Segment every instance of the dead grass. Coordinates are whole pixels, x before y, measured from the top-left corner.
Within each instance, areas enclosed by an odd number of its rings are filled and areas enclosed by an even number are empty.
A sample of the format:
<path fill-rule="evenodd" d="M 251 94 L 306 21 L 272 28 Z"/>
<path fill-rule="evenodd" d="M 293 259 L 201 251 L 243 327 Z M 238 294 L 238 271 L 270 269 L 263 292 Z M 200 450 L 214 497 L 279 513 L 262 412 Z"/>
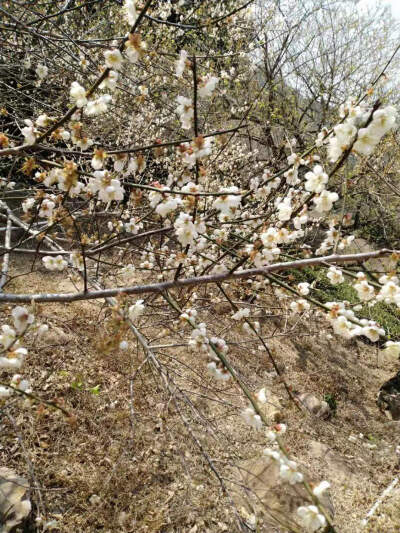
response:
<path fill-rule="evenodd" d="M 206 373 L 204 355 L 190 352 L 186 347 L 158 348 L 157 355 L 171 382 L 168 391 L 154 368 L 146 364 L 135 374 L 145 357 L 131 336 L 129 351 L 105 348 L 108 333 L 118 327 L 102 302 L 81 302 L 68 305 L 51 304 L 38 309 L 39 319 L 50 326 L 49 336 L 44 340 L 26 339 L 29 352 L 25 372 L 33 382 L 35 392 L 44 399 L 60 401 L 76 418 L 76 424 L 70 423 L 59 412 L 37 404 L 22 411 L 12 406 L 5 411 L 13 418 L 2 417 L 1 463 L 36 481 L 41 493 L 32 490 L 36 516 L 39 511 L 58 523 L 53 532 L 215 532 L 236 530 L 235 515 L 207 461 L 211 461 L 225 481 L 231 476 L 232 465 L 260 455 L 267 444 L 264 435 L 248 429 L 237 415 L 246 404 L 233 382 L 216 386 Z M 398 472 L 399 464 L 394 449 L 399 441 L 399 424 L 388 420 L 376 409 L 375 396 L 379 386 L 396 370 L 377 358 L 376 348 L 357 342 L 348 345 L 338 338 L 328 338 L 323 319 L 317 318 L 311 323 L 287 321 L 284 316 L 261 318 L 263 335 L 275 335 L 270 341 L 273 352 L 285 371 L 285 378 L 294 390 L 313 393 L 320 397 L 329 394 L 337 400 L 337 415 L 327 421 L 304 416 L 287 399 L 283 386 L 275 376 L 267 356 L 257 349 L 258 344 L 243 343 L 239 328 L 233 329 L 226 313 L 215 305 L 215 296 L 209 288 L 198 293 L 205 305 L 200 318 L 212 326 L 213 332 L 238 343 L 230 347 L 229 358 L 252 391 L 266 386 L 284 400 L 284 420 L 289 427 L 285 443 L 314 479 L 327 479 L 331 482 L 337 532 L 352 533 L 360 530 L 360 522 L 379 495 Z M 157 345 L 180 344 L 189 332 L 174 325 L 173 317 L 158 301 L 148 301 L 150 312 L 141 322 L 141 331 Z M 30 275 L 15 278 L 10 288 L 14 291 L 72 291 L 72 282 L 40 270 Z M 364 531 L 393 532 L 400 530 L 399 492 L 394 491 Z M 22 259 L 12 266 L 12 273 L 24 273 L 30 264 Z M 272 314 L 282 314 L 272 296 L 264 295 Z M 162 338 L 154 339 L 161 323 L 170 328 Z M 3 307 L 1 319 L 7 316 L 11 308 Z M 348 440 L 350 435 L 358 436 L 355 443 Z M 39 530 L 32 520 L 31 531 Z"/>

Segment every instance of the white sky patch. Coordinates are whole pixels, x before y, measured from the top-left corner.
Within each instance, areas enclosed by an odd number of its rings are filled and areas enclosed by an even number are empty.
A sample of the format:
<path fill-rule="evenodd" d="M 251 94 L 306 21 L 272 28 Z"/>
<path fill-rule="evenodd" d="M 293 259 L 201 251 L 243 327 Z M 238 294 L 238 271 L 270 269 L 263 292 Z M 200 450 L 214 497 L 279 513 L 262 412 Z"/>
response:
<path fill-rule="evenodd" d="M 380 4 L 384 5 L 388 5 L 391 7 L 392 13 L 395 18 L 400 19 L 400 0 L 360 0 L 358 4 L 359 8 L 362 9 L 363 7 L 372 6 L 377 3 Z"/>

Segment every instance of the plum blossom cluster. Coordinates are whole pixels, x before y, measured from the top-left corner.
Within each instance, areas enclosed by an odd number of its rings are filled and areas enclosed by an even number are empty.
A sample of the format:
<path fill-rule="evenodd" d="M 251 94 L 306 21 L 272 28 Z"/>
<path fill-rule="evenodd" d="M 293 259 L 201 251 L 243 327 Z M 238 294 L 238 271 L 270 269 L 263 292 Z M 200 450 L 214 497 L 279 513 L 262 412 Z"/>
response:
<path fill-rule="evenodd" d="M 125 44 L 125 49 L 126 55 L 129 61 L 133 64 L 138 62 L 144 55 L 147 49 L 147 42 L 143 41 L 140 34 L 137 33 L 133 34 L 129 34 L 128 39 Z"/>
<path fill-rule="evenodd" d="M 182 157 L 182 163 L 190 169 L 192 169 L 196 162 L 210 155 L 212 151 L 213 142 L 213 138 L 211 137 L 204 138 L 204 137 L 200 135 L 194 139 L 191 143 L 184 143 L 180 144 L 177 150 L 177 154 Z"/>
<path fill-rule="evenodd" d="M 238 187 L 234 186 L 222 189 L 220 192 L 224 194 L 218 196 L 214 203 L 214 208 L 219 211 L 219 217 L 220 221 L 225 221 L 229 220 L 234 217 L 238 210 L 241 202 L 241 196 Z"/>
<path fill-rule="evenodd" d="M 53 211 L 56 206 L 55 202 L 56 198 L 54 195 L 48 195 L 42 199 L 38 206 L 38 213 L 37 213 L 39 217 L 44 218 L 51 219 L 53 215 Z M 22 202 L 22 209 L 25 214 L 29 214 L 36 203 L 36 199 L 31 197 L 32 198 L 28 198 Z"/>
<path fill-rule="evenodd" d="M 342 232 L 336 227 L 339 221 L 334 218 L 329 221 L 329 227 L 325 234 L 325 238 L 317 249 L 315 253 L 319 256 L 327 254 L 331 249 L 336 247 L 339 250 L 343 250 L 351 244 L 354 240 L 356 236 L 352 235 L 342 236 Z M 340 278 L 335 278 L 331 269 L 328 279 L 329 278 L 331 282 L 334 280 L 334 284 L 338 284 Z M 345 226 L 345 222 L 344 224 L 342 220 L 342 226 Z"/>
<path fill-rule="evenodd" d="M 93 173 L 94 177 L 89 179 L 88 190 L 93 194 L 98 194 L 98 198 L 102 201 L 106 203 L 113 201 L 121 201 L 124 196 L 124 190 L 120 182 L 117 178 L 113 178 L 111 174 L 106 170 L 99 170 Z"/>
<path fill-rule="evenodd" d="M 257 430 L 261 430 L 263 427 L 263 423 L 262 419 L 258 413 L 257 413 L 252 405 L 248 406 L 241 414 L 242 419 L 244 420 L 246 424 L 252 427 Z M 268 400 L 266 388 L 262 388 L 258 392 L 255 397 L 256 397 L 257 405 L 261 406 L 267 403 Z"/>
<path fill-rule="evenodd" d="M 192 328 L 191 337 L 189 341 L 189 347 L 196 352 L 202 352 L 206 353 L 208 358 L 207 369 L 208 373 L 217 380 L 226 381 L 232 376 L 222 361 L 221 356 L 225 356 L 228 352 L 228 346 L 224 339 L 217 337 L 209 337 L 207 331 L 206 325 L 203 323 L 196 323 L 197 313 L 195 309 L 190 308 L 180 315 L 180 320 L 189 324 Z"/>
<path fill-rule="evenodd" d="M 174 225 L 177 237 L 181 245 L 185 247 L 189 245 L 193 245 L 195 240 L 198 236 L 198 232 L 196 226 L 193 222 L 193 218 L 191 215 L 181 212 L 178 217 L 175 221 Z"/>
<path fill-rule="evenodd" d="M 381 337 L 385 335 L 385 331 L 374 321 L 366 319 L 358 319 L 353 310 L 347 307 L 346 306 L 345 302 L 328 302 L 324 305 L 329 309 L 328 317 L 335 333 L 336 334 L 345 338 L 348 339 L 359 336 L 365 336 L 372 342 L 377 342 Z"/>
<path fill-rule="evenodd" d="M 291 460 L 278 448 L 266 448 L 264 451 L 264 456 L 267 460 L 275 462 L 279 468 L 279 475 L 283 482 L 289 483 L 291 485 L 295 485 L 304 481 L 304 476 L 299 470 L 296 461 Z M 297 512 L 297 516 L 301 526 L 304 527 L 306 531 L 313 532 L 320 530 L 326 526 L 327 522 L 326 518 L 317 505 L 313 504 L 311 505 L 298 507 Z M 330 486 L 329 482 L 323 481 L 313 489 L 313 495 L 316 500 L 315 504 L 322 498 Z"/>
<path fill-rule="evenodd" d="M 351 148 L 353 151 L 362 156 L 367 156 L 371 154 L 383 136 L 395 126 L 397 115 L 397 110 L 392 106 L 388 106 L 374 111 L 363 104 L 357 105 L 354 102 L 350 101 L 341 107 L 340 113 L 343 119 L 343 122 L 334 127 L 334 135 L 329 137 L 328 152 L 328 156 L 333 163 L 338 160 L 342 153 Z M 369 120 L 372 112 L 372 120 Z"/>
<path fill-rule="evenodd" d="M 25 307 L 17 306 L 12 310 L 13 328 L 7 324 L 1 325 L 0 344 L 0 370 L 6 372 L 19 371 L 22 367 L 27 354 L 27 349 L 22 346 L 20 341 L 21 339 L 34 322 L 34 317 Z M 0 398 L 7 398 L 19 391 L 29 393 L 31 389 L 28 381 L 19 374 L 16 374 L 11 378 L 9 386 L 4 385 L 0 385 Z"/>
<path fill-rule="evenodd" d="M 175 68 L 175 74 L 177 78 L 181 78 L 182 77 L 186 67 L 191 63 L 188 59 L 188 54 L 186 50 L 182 49 L 180 52 L 178 60 L 176 61 Z"/>
<path fill-rule="evenodd" d="M 199 96 L 204 98 L 209 97 L 211 96 L 217 85 L 219 80 L 216 76 L 208 75 L 201 78 L 199 86 L 198 91 Z"/>
<path fill-rule="evenodd" d="M 192 120 L 194 116 L 194 112 L 193 103 L 192 99 L 184 96 L 179 95 L 176 99 L 178 105 L 176 109 L 176 113 L 178 114 L 181 124 L 182 129 L 190 129 L 191 127 Z"/>
<path fill-rule="evenodd" d="M 263 454 L 264 458 L 270 462 L 276 463 L 279 469 L 279 476 L 282 481 L 291 485 L 295 485 L 304 482 L 304 475 L 299 469 L 297 462 L 288 457 L 280 441 L 280 437 L 286 433 L 287 427 L 285 424 L 278 424 L 270 429 L 266 427 L 266 436 L 272 443 L 274 447 L 264 449 Z M 330 487 L 330 482 L 323 481 L 314 487 L 313 492 L 313 496 L 315 500 L 312 505 L 304 506 L 300 506 L 297 510 L 297 514 L 300 525 L 304 527 L 307 531 L 313 532 L 317 531 L 326 526 L 327 521 L 325 516 L 316 504 L 323 498 L 326 492 Z M 253 406 L 249 406 L 241 414 L 244 421 L 250 426 L 257 430 L 263 429 L 263 422 L 260 416 L 256 412 Z M 268 392 L 265 388 L 261 388 L 255 396 L 256 403 L 261 410 L 263 405 L 268 402 Z"/>
<path fill-rule="evenodd" d="M 41 259 L 46 269 L 52 271 L 62 271 L 68 266 L 68 262 L 64 259 L 62 255 L 59 255 L 55 256 L 45 256 Z"/>

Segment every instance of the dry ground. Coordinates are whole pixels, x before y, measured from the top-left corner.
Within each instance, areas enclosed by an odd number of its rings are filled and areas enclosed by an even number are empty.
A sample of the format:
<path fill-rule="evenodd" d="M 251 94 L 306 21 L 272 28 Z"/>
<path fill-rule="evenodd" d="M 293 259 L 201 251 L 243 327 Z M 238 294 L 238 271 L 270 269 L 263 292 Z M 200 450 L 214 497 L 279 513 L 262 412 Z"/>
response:
<path fill-rule="evenodd" d="M 32 486 L 33 518 L 27 531 L 40 531 L 34 520 L 39 512 L 57 523 L 52 532 L 209 532 L 236 531 L 235 513 L 209 463 L 219 472 L 223 484 L 230 487 L 229 479 L 235 478 L 235 465 L 247 465 L 249 459 L 259 458 L 268 444 L 264 435 L 246 427 L 238 414 L 247 405 L 233 382 L 216 385 L 206 374 L 204 357 L 181 346 L 157 349 L 157 355 L 167 373 L 168 391 L 154 368 L 147 364 L 140 366 L 144 357 L 132 336 L 128 352 L 115 349 L 106 342 L 118 327 L 104 303 L 92 301 L 69 304 L 49 304 L 38 309 L 39 320 L 48 324 L 51 329 L 44 339 L 27 338 L 26 346 L 30 348 L 24 372 L 32 380 L 35 392 L 44 399 L 60 401 L 77 418 L 75 423 L 53 409 L 36 404 L 23 410 L 12 406 L 3 411 L 0 443 L 1 463 L 28 477 Z M 394 450 L 400 442 L 400 423 L 387 420 L 376 408 L 375 396 L 379 386 L 396 372 L 394 365 L 379 359 L 376 348 L 359 341 L 348 343 L 330 334 L 322 317 L 296 323 L 281 316 L 280 304 L 266 295 L 272 317 L 262 318 L 263 335 L 271 336 L 270 345 L 284 372 L 285 378 L 294 390 L 335 397 L 338 411 L 330 420 L 320 420 L 299 412 L 287 398 L 284 388 L 275 375 L 267 356 L 257 349 L 258 344 L 242 343 L 240 329 L 233 330 L 224 306 L 215 306 L 215 296 L 208 287 L 198 292 L 204 303 L 201 319 L 213 326 L 215 332 L 236 342 L 230 349 L 229 358 L 253 392 L 265 386 L 282 400 L 283 420 L 289 425 L 285 441 L 292 454 L 316 480 L 327 479 L 331 482 L 337 532 L 349 533 L 361 531 L 360 521 L 384 489 L 399 472 L 399 457 Z M 158 301 L 149 301 L 148 312 L 141 322 L 141 330 L 158 345 L 179 344 L 188 336 L 188 330 L 176 328 Z M 37 267 L 33 274 L 14 278 L 8 289 L 16 292 L 73 290 L 73 282 Z M 393 490 L 364 531 L 393 533 L 400 530 L 399 491 Z M 10 266 L 14 275 L 29 272 L 29 259 L 21 257 Z M 259 531 L 279 531 L 264 525 L 260 516 Z M 154 340 L 162 325 L 171 328 Z M 11 307 L 2 307 L 2 320 L 9 314 Z M 233 495 L 240 511 L 243 500 Z"/>

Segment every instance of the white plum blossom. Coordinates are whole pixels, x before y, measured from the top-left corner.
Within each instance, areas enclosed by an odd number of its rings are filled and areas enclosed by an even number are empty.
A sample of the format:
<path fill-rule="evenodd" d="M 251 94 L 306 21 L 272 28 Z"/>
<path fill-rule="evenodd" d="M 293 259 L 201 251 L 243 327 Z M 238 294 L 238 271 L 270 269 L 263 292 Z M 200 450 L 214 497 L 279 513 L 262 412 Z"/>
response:
<path fill-rule="evenodd" d="M 36 140 L 36 131 L 34 125 L 32 121 L 28 119 L 25 119 L 24 122 L 27 125 L 23 128 L 22 128 L 21 132 L 24 136 L 25 144 L 30 145 L 31 145 L 35 144 Z"/>
<path fill-rule="evenodd" d="M 186 51 L 182 49 L 180 52 L 179 58 L 176 62 L 175 73 L 176 77 L 181 78 L 184 72 L 187 61 L 188 55 L 187 51 Z"/>
<path fill-rule="evenodd" d="M 319 499 L 321 499 L 325 493 L 330 487 L 331 486 L 329 482 L 327 481 L 323 481 L 318 484 L 318 485 L 314 487 L 313 492 L 314 495 Z"/>
<path fill-rule="evenodd" d="M 133 34 L 129 34 L 128 40 L 125 43 L 126 55 L 129 61 L 134 64 L 138 62 L 140 58 L 144 55 L 147 46 L 146 42 L 141 40 L 141 35 L 137 33 Z"/>
<path fill-rule="evenodd" d="M 108 94 L 102 94 L 98 98 L 88 101 L 84 111 L 87 116 L 96 116 L 102 114 L 106 112 L 108 108 L 108 104 L 112 101 L 112 96 Z"/>
<path fill-rule="evenodd" d="M 305 162 L 300 156 L 300 155 L 294 152 L 293 152 L 287 157 L 287 161 L 289 165 L 293 165 L 297 167 L 305 164 Z"/>
<path fill-rule="evenodd" d="M 302 482 L 304 477 L 302 473 L 297 470 L 297 464 L 295 461 L 287 460 L 281 463 L 280 468 L 280 477 L 285 481 L 292 485 Z"/>
<path fill-rule="evenodd" d="M 28 380 L 24 379 L 23 378 L 20 374 L 15 374 L 17 375 L 14 375 L 10 383 L 10 387 L 11 386 L 15 389 L 19 390 L 23 392 L 30 392 L 30 385 Z"/>
<path fill-rule="evenodd" d="M 111 201 L 121 201 L 124 196 L 124 191 L 119 180 L 115 178 L 113 179 L 107 171 L 95 171 L 94 174 L 95 178 L 89 178 L 88 190 L 93 194 L 97 193 L 100 200 L 107 203 Z"/>
<path fill-rule="evenodd" d="M 20 334 L 24 332 L 34 321 L 34 317 L 26 308 L 21 306 L 16 306 L 12 311 L 12 315 L 14 322 L 14 327 L 17 333 Z"/>
<path fill-rule="evenodd" d="M 229 380 L 231 376 L 227 370 L 227 369 L 220 365 L 218 365 L 216 361 L 211 361 L 211 362 L 207 364 L 207 369 L 210 375 L 216 379 L 221 381 L 225 381 Z"/>
<path fill-rule="evenodd" d="M 180 315 L 180 319 L 183 320 L 191 321 L 191 320 L 196 318 L 198 313 L 197 314 L 197 310 L 192 308 L 190 308 Z"/>
<path fill-rule="evenodd" d="M 165 217 L 170 213 L 176 210 L 182 202 L 179 198 L 168 198 L 167 200 L 158 204 L 155 210 L 157 214 L 158 214 L 163 217 Z"/>
<path fill-rule="evenodd" d="M 209 340 L 207 336 L 206 326 L 203 322 L 199 324 L 197 324 L 196 328 L 192 331 L 191 335 L 191 339 L 189 341 L 189 347 L 196 350 L 201 349 L 205 351 L 208 351 Z"/>
<path fill-rule="evenodd" d="M 99 87 L 101 89 L 107 89 L 113 92 L 116 88 L 119 75 L 119 73 L 118 72 L 114 70 L 110 70 L 108 73 L 107 77 L 102 81 Z"/>
<path fill-rule="evenodd" d="M 119 201 L 123 200 L 124 194 L 124 190 L 121 185 L 119 179 L 112 179 L 108 185 L 104 188 L 99 189 L 99 193 L 98 195 L 100 200 L 107 203 L 113 201 Z"/>
<path fill-rule="evenodd" d="M 35 203 L 35 198 L 28 198 L 22 202 L 22 208 L 24 213 L 28 213 Z"/>
<path fill-rule="evenodd" d="M 221 338 L 216 337 L 212 337 L 210 338 L 209 355 L 215 360 L 219 360 L 216 356 L 214 348 L 215 349 L 217 350 L 221 353 L 225 354 L 228 352 L 229 348 L 225 340 Z"/>
<path fill-rule="evenodd" d="M 281 221 L 286 221 L 290 220 L 292 213 L 292 208 L 290 198 L 287 197 L 277 205 L 278 213 L 278 219 Z"/>
<path fill-rule="evenodd" d="M 282 453 L 279 449 L 277 449 L 265 448 L 263 451 L 263 455 L 281 464 L 285 462 L 286 460 L 285 456 Z"/>
<path fill-rule="evenodd" d="M 49 218 L 52 216 L 53 210 L 55 206 L 55 203 L 49 199 L 45 198 L 42 202 L 40 206 L 40 209 L 38 213 L 39 217 L 45 218 Z"/>
<path fill-rule="evenodd" d="M 342 154 L 345 150 L 349 149 L 354 141 L 352 149 L 356 154 L 367 156 L 371 154 L 383 136 L 396 125 L 397 112 L 395 108 L 391 106 L 381 109 L 376 110 L 373 114 L 371 123 L 365 128 L 371 110 L 366 109 L 363 105 L 355 106 L 351 101 L 341 106 L 341 117 L 345 118 L 344 122 L 334 127 L 334 131 L 335 135 L 331 135 L 329 139 L 328 156 L 332 162 L 336 161 Z M 363 126 L 357 132 L 357 127 Z"/>
<path fill-rule="evenodd" d="M 198 88 L 198 93 L 200 97 L 210 97 L 213 92 L 219 80 L 217 77 L 211 76 L 204 76 L 206 77 L 202 78 Z"/>
<path fill-rule="evenodd" d="M 331 321 L 335 334 L 343 337 L 346 339 L 350 339 L 353 335 L 353 331 L 355 327 L 345 316 L 339 316 Z"/>
<path fill-rule="evenodd" d="M 353 146 L 353 150 L 362 155 L 368 156 L 373 152 L 375 147 L 379 142 L 380 138 L 372 128 L 371 129 L 372 124 L 367 128 L 362 128 L 358 131 L 358 135 L 357 140 Z"/>
<path fill-rule="evenodd" d="M 135 273 L 136 269 L 134 265 L 133 264 L 129 264 L 127 265 L 121 269 L 121 275 L 131 276 Z"/>
<path fill-rule="evenodd" d="M 84 87 L 80 85 L 77 81 L 75 81 L 71 83 L 70 94 L 71 99 L 79 109 L 83 107 L 87 104 L 86 91 Z"/>
<path fill-rule="evenodd" d="M 269 227 L 265 232 L 261 233 L 260 237 L 262 242 L 264 246 L 270 248 L 274 247 L 282 241 L 282 235 L 280 231 L 276 228 L 274 227 Z"/>
<path fill-rule="evenodd" d="M 342 147 L 339 142 L 337 138 L 331 136 L 329 140 L 328 151 L 328 155 L 329 159 L 331 162 L 335 162 L 341 156 L 343 152 Z M 346 150 L 347 146 L 345 146 Z"/>
<path fill-rule="evenodd" d="M 359 326 L 354 329 L 353 335 L 363 335 L 367 337 L 371 342 L 376 342 L 381 338 L 379 337 L 385 335 L 384 329 L 379 327 L 376 323 L 370 321 L 370 323 L 361 327 Z"/>
<path fill-rule="evenodd" d="M 289 185 L 294 186 L 300 183 L 300 179 L 298 177 L 298 168 L 293 166 L 289 170 L 284 173 L 284 177 L 286 178 L 286 181 Z"/>
<path fill-rule="evenodd" d="M 267 397 L 268 395 L 267 390 L 264 386 L 264 388 L 260 389 L 256 395 L 256 398 L 258 402 L 262 404 L 266 404 L 267 402 Z"/>
<path fill-rule="evenodd" d="M 49 125 L 51 121 L 50 116 L 49 118 L 46 114 L 42 114 L 36 119 L 35 124 L 38 127 L 44 128 L 48 126 L 50 126 Z"/>
<path fill-rule="evenodd" d="M 132 322 L 136 321 L 143 313 L 145 309 L 145 305 L 143 304 L 144 300 L 140 299 L 135 302 L 135 304 L 131 305 L 128 310 L 128 314 L 129 318 Z"/>
<path fill-rule="evenodd" d="M 329 178 L 327 174 L 323 170 L 323 169 L 320 165 L 316 165 L 312 172 L 307 172 L 305 175 L 306 181 L 304 186 L 305 190 L 309 192 L 320 193 L 324 190 Z"/>
<path fill-rule="evenodd" d="M 313 505 L 307 506 L 302 506 L 297 509 L 297 514 L 300 520 L 301 524 L 306 530 L 308 532 L 312 533 L 326 526 L 326 520 L 325 515 L 321 514 L 317 506 Z"/>
<path fill-rule="evenodd" d="M 356 127 L 351 123 L 347 121 L 334 127 L 334 131 L 338 142 L 340 146 L 342 151 L 348 147 L 350 143 L 354 138 L 357 132 Z"/>
<path fill-rule="evenodd" d="M 302 282 L 297 285 L 298 292 L 302 295 L 308 295 L 310 291 L 310 284 L 306 282 Z"/>
<path fill-rule="evenodd" d="M 394 128 L 396 124 L 397 114 L 398 114 L 396 108 L 392 106 L 388 106 L 374 112 L 373 116 L 373 120 L 370 126 L 370 130 L 372 134 L 377 136 L 380 138 L 393 128 Z"/>
<path fill-rule="evenodd" d="M 0 344 L 4 350 L 6 350 L 15 342 L 16 338 L 16 332 L 14 329 L 7 325 L 2 325 L 1 328 L 2 332 L 0 335 Z"/>
<path fill-rule="evenodd" d="M 46 65 L 42 64 L 38 64 L 35 71 L 40 81 L 47 77 L 48 73 L 48 68 Z"/>
<path fill-rule="evenodd" d="M 8 352 L 6 356 L 0 356 L 0 369 L 9 370 L 19 370 L 22 366 L 24 362 L 27 351 L 24 347 L 20 347 Z"/>
<path fill-rule="evenodd" d="M 398 284 L 392 279 L 391 279 L 386 282 L 380 290 L 377 296 L 377 300 L 382 301 L 382 300 L 386 303 L 390 304 L 391 303 L 398 305 L 400 304 L 400 288 Z"/>
<path fill-rule="evenodd" d="M 317 212 L 326 212 L 331 210 L 334 202 L 335 202 L 340 198 L 336 192 L 331 192 L 327 190 L 323 190 L 321 194 L 313 198 L 313 200 Z"/>
<path fill-rule="evenodd" d="M 354 288 L 357 292 L 358 298 L 362 301 L 368 301 L 372 300 L 375 296 L 375 292 L 373 286 L 369 285 L 367 281 L 365 279 L 363 280 L 358 281 L 360 282 L 354 284 Z"/>
<path fill-rule="evenodd" d="M 132 26 L 134 25 L 137 19 L 136 2 L 136 0 L 125 0 L 124 3 L 123 8 L 129 25 Z"/>
<path fill-rule="evenodd" d="M 130 222 L 125 223 L 124 227 L 125 231 L 133 234 L 137 234 L 139 230 L 143 228 L 143 223 L 139 222 L 136 221 L 135 218 L 132 218 L 128 221 Z"/>
<path fill-rule="evenodd" d="M 93 159 L 92 157 L 91 164 L 92 168 L 96 170 L 100 170 L 103 166 L 105 160 L 106 160 L 107 156 L 106 152 L 104 150 L 100 149 L 96 149 L 94 152 Z"/>
<path fill-rule="evenodd" d="M 241 201 L 241 197 L 238 193 L 239 193 L 239 189 L 235 186 L 227 188 L 223 188 L 220 193 L 227 193 L 220 196 L 215 200 L 213 205 L 220 213 L 220 219 L 223 220 L 232 218 L 236 212 L 240 205 Z"/>
<path fill-rule="evenodd" d="M 243 411 L 241 412 L 241 416 L 246 423 L 250 426 L 257 430 L 259 430 L 262 428 L 263 424 L 260 416 L 256 413 L 252 407 L 248 407 Z"/>
<path fill-rule="evenodd" d="M 254 256 L 253 261 L 254 264 L 257 268 L 269 265 L 280 255 L 281 250 L 277 247 L 273 248 L 264 248 Z"/>
<path fill-rule="evenodd" d="M 338 249 L 341 250 L 345 249 L 347 247 L 354 241 L 355 237 L 354 235 L 350 235 L 346 237 L 342 238 L 338 245 Z"/>
<path fill-rule="evenodd" d="M 178 104 L 176 111 L 181 121 L 181 125 L 182 129 L 191 129 L 191 122 L 194 116 L 194 112 L 192 99 L 182 96 L 177 96 L 176 100 Z"/>
<path fill-rule="evenodd" d="M 128 165 L 126 173 L 124 175 L 126 176 L 131 174 L 135 174 L 137 171 L 139 174 L 143 173 L 146 168 L 146 160 L 144 156 L 140 154 L 130 159 Z"/>
<path fill-rule="evenodd" d="M 395 359 L 399 358 L 400 354 L 400 342 L 391 341 L 387 341 L 384 346 L 384 353 L 391 358 Z"/>
<path fill-rule="evenodd" d="M 315 144 L 317 147 L 321 147 L 322 146 L 327 142 L 326 138 L 328 134 L 329 133 L 327 128 L 325 127 L 323 127 L 319 133 L 315 142 Z"/>
<path fill-rule="evenodd" d="M 240 309 L 235 313 L 232 315 L 232 319 L 237 321 L 241 320 L 241 319 L 249 316 L 250 314 L 250 309 L 248 308 L 244 308 Z"/>
<path fill-rule="evenodd" d="M 113 157 L 115 157 L 114 164 L 114 170 L 117 172 L 122 172 L 128 160 L 128 155 L 126 154 L 117 154 Z"/>
<path fill-rule="evenodd" d="M 301 313 L 309 310 L 310 309 L 310 305 L 308 301 L 304 299 L 299 299 L 299 300 L 291 302 L 290 305 L 291 310 L 295 313 Z"/>
<path fill-rule="evenodd" d="M 342 284 L 345 280 L 343 274 L 341 270 L 333 266 L 332 266 L 328 269 L 327 276 L 327 277 L 333 285 Z"/>
<path fill-rule="evenodd" d="M 148 196 L 150 205 L 154 209 L 162 200 L 163 202 L 164 196 L 160 193 L 164 190 L 169 190 L 169 188 L 165 186 L 160 186 L 162 187 L 156 187 L 160 189 L 160 192 L 155 191 L 151 191 Z"/>
<path fill-rule="evenodd" d="M 48 270 L 53 271 L 63 271 L 68 265 L 68 261 L 64 260 L 62 255 L 59 255 L 55 256 L 45 256 L 41 259 L 44 265 Z"/>
<path fill-rule="evenodd" d="M 180 213 L 179 217 L 175 221 L 174 225 L 176 232 L 177 237 L 181 245 L 185 247 L 194 243 L 194 240 L 198 237 L 198 233 L 195 226 L 193 222 L 192 216 L 185 213 Z"/>
<path fill-rule="evenodd" d="M 121 52 L 117 49 L 112 49 L 114 50 L 108 50 L 104 52 L 105 61 L 107 68 L 117 71 L 122 67 L 123 59 Z"/>
<path fill-rule="evenodd" d="M 190 145 L 194 155 L 197 160 L 201 159 L 211 154 L 213 142 L 213 137 L 204 137 L 201 135 L 194 139 Z"/>
<path fill-rule="evenodd" d="M 267 439 L 271 441 L 271 442 L 275 442 L 277 439 L 277 437 L 282 435 L 286 433 L 287 429 L 287 425 L 282 423 L 281 423 L 274 425 L 273 429 L 267 429 L 265 434 Z M 282 462 L 286 460 L 282 456 Z"/>

